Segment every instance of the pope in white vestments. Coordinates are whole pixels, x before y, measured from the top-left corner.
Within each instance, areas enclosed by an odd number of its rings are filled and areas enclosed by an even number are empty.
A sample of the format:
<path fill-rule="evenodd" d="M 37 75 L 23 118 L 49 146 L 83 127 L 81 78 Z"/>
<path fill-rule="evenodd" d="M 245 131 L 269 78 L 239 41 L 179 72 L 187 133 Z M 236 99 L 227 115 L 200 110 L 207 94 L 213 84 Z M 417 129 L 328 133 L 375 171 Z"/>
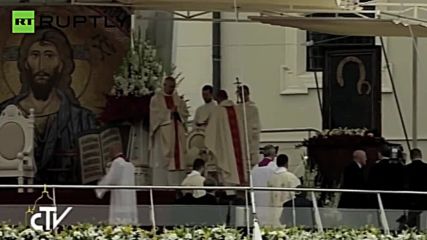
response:
<path fill-rule="evenodd" d="M 218 94 L 217 99 L 219 104 L 215 109 L 212 114 L 205 132 L 205 143 L 207 148 L 212 152 L 218 171 L 220 181 L 225 185 L 246 185 L 248 180 L 247 175 L 248 169 L 244 136 L 244 129 L 241 117 L 238 113 L 236 105 L 230 100 L 228 100 L 228 94 L 222 89 Z"/>
<path fill-rule="evenodd" d="M 208 123 L 208 121 L 213 111 L 217 105 L 215 101 L 213 99 L 213 90 L 212 86 L 207 85 L 202 88 L 202 96 L 205 103 L 201 106 L 196 109 L 195 114 L 193 121 L 193 129 L 200 129 L 204 130 L 206 127 Z"/>
<path fill-rule="evenodd" d="M 264 224 L 268 223 L 269 219 L 269 211 L 268 211 L 270 204 L 270 192 L 266 191 L 254 191 L 256 210 L 257 216 L 260 223 Z M 268 180 L 271 178 L 275 170 L 269 166 L 259 166 L 258 164 L 252 169 L 253 185 L 255 187 L 267 187 Z"/>
<path fill-rule="evenodd" d="M 264 158 L 256 165 L 253 167 L 252 172 L 253 183 L 254 187 L 267 187 L 268 180 L 271 178 L 276 169 L 273 164 L 271 164 L 276 157 L 277 153 L 276 148 L 272 145 L 266 145 L 263 149 Z M 268 191 L 254 191 L 255 201 L 256 207 L 256 211 L 258 219 L 261 224 L 267 224 L 270 218 L 269 214 L 270 198 L 271 193 Z"/>
<path fill-rule="evenodd" d="M 131 189 L 115 189 L 111 190 L 109 214 L 109 225 L 137 225 L 138 223 L 136 191 Z M 126 160 L 123 154 L 116 152 L 108 172 L 98 183 L 98 185 L 112 185 L 135 186 L 135 169 L 132 163 Z M 102 198 L 109 189 L 97 189 L 96 194 L 98 198 Z M 118 147 L 112 147 L 112 149 L 118 149 Z"/>
<path fill-rule="evenodd" d="M 152 181 L 152 185 L 179 185 L 185 176 L 185 172 L 186 166 L 184 158 L 186 139 L 186 132 L 185 123 L 189 115 L 184 100 L 179 97 L 175 90 L 176 86 L 176 80 L 171 77 L 167 77 L 164 82 L 164 86 L 163 91 L 155 94 L 151 100 L 150 107 L 150 166 L 153 170 Z"/>
<path fill-rule="evenodd" d="M 247 128 L 249 145 L 251 166 L 253 166 L 257 164 L 259 160 L 260 144 L 260 137 L 261 127 L 259 113 L 258 109 L 255 104 L 255 103 L 250 100 L 250 95 L 249 88 L 245 85 L 238 88 L 237 93 L 241 103 L 238 104 L 238 111 L 244 120 L 244 115 L 246 111 Z M 242 87 L 243 89 L 243 95 L 242 92 Z"/>

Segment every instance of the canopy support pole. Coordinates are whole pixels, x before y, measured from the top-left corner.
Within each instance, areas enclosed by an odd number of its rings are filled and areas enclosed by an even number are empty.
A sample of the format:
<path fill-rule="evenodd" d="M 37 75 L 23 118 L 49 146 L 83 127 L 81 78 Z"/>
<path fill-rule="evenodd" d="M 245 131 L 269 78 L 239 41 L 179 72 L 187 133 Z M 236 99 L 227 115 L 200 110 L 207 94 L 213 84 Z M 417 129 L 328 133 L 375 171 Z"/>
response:
<path fill-rule="evenodd" d="M 396 104 L 399 116 L 405 138 L 405 141 L 407 145 L 408 149 L 411 149 L 410 143 L 407 130 L 403 116 L 402 110 L 401 108 L 397 90 L 395 84 L 394 77 L 391 71 L 389 57 L 388 59 L 388 54 L 385 48 L 385 45 L 383 37 L 380 37 L 381 45 L 383 53 L 384 58 L 386 62 L 387 69 L 390 79 L 392 87 L 393 94 Z"/>
<path fill-rule="evenodd" d="M 413 82 L 412 87 L 412 97 L 413 95 L 412 102 L 412 148 L 417 148 L 418 140 L 418 133 L 417 135 L 418 129 L 418 76 L 418 60 L 417 62 L 418 57 L 417 48 L 418 42 L 418 38 L 414 37 L 413 40 L 412 55 L 413 59 L 412 64 L 412 78 Z"/>

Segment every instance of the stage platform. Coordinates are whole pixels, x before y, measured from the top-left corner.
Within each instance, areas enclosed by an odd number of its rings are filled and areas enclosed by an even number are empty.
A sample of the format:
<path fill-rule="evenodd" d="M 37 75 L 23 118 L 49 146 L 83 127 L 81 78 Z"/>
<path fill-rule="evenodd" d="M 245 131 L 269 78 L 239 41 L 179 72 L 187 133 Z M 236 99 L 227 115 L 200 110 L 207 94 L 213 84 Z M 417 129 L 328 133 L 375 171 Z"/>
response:
<path fill-rule="evenodd" d="M 110 197 L 109 191 L 102 199 L 98 199 L 95 194 L 94 190 L 88 189 L 56 189 L 55 192 L 56 200 L 57 204 L 64 205 L 109 205 Z M 34 193 L 20 193 L 15 189 L 2 189 L 0 192 L 0 205 L 16 205 L 14 204 L 23 205 L 32 205 L 41 195 L 42 189 L 34 189 Z M 174 204 L 176 197 L 176 191 L 174 190 L 167 191 L 163 190 L 159 190 L 157 191 L 153 191 L 153 195 L 154 203 L 157 205 Z M 137 198 L 138 204 L 145 205 L 150 205 L 150 196 L 149 191 L 143 190 L 137 192 Z M 52 201 L 45 197 L 39 201 L 39 204 L 51 204 Z M 53 190 L 48 188 L 49 193 L 53 198 Z"/>

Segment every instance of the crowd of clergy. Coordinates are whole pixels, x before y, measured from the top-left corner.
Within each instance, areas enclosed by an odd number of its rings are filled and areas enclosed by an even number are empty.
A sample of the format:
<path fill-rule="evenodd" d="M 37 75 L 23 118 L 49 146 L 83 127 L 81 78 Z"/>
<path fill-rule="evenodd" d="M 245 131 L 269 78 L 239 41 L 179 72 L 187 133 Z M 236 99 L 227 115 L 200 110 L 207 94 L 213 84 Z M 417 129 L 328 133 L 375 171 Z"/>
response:
<path fill-rule="evenodd" d="M 189 113 L 184 100 L 178 94 L 176 90 L 176 79 L 169 77 L 164 80 L 163 90 L 153 96 L 150 106 L 150 166 L 152 170 L 152 184 L 158 186 L 175 186 L 180 184 L 185 177 L 194 160 L 201 155 L 189 156 L 186 151 L 186 139 L 190 132 L 195 131 L 201 131 L 204 136 L 204 145 L 209 155 L 204 160 L 215 167 L 216 179 L 221 185 L 230 186 L 248 185 L 248 171 L 259 161 L 259 141 L 261 128 L 258 110 L 254 103 L 250 99 L 250 92 L 248 87 L 243 85 L 237 89 L 236 93 L 238 97 L 237 103 L 231 100 L 225 90 L 221 90 L 214 96 L 213 87 L 208 85 L 202 88 L 202 96 L 205 103 L 196 110 L 193 120 L 191 131 L 187 127 Z"/>
<path fill-rule="evenodd" d="M 153 185 L 169 186 L 247 186 L 252 175 L 252 182 L 255 187 L 297 188 L 302 186 L 302 179 L 297 178 L 288 168 L 289 158 L 284 154 L 278 154 L 278 148 L 269 144 L 262 148 L 263 158 L 259 157 L 259 142 L 261 126 L 257 106 L 250 100 L 250 88 L 244 85 L 238 87 L 236 91 L 238 99 L 236 103 L 231 100 L 225 90 L 221 90 L 214 96 L 213 87 L 206 84 L 202 89 L 202 96 L 205 103 L 196 110 L 194 118 L 192 131 L 201 131 L 204 135 L 204 145 L 208 154 L 201 154 L 197 157 L 191 158 L 192 171 L 188 170 L 189 161 L 185 146 L 188 133 L 187 124 L 188 110 L 184 101 L 176 92 L 176 80 L 168 76 L 164 81 L 163 90 L 153 96 L 150 107 L 150 163 Z M 352 163 L 344 170 L 342 188 L 349 189 L 403 190 L 427 191 L 427 165 L 422 160 L 422 152 L 418 149 L 411 150 L 411 164 L 405 166 L 399 158 L 394 157 L 389 149 L 385 148 L 378 153 L 378 161 L 370 171 L 369 178 L 366 180 L 365 167 L 368 158 L 363 150 L 354 151 Z M 286 222 L 283 207 L 312 207 L 312 202 L 306 198 L 306 194 L 286 191 L 255 191 L 255 200 L 258 219 L 262 222 L 276 225 Z M 212 205 L 223 204 L 244 205 L 246 196 L 234 191 L 191 190 L 182 192 L 176 201 L 177 204 Z M 112 190 L 110 209 L 110 224 L 136 224 L 138 220 L 136 205 L 136 195 L 134 190 L 120 190 Z M 100 181 L 100 185 L 135 185 L 134 173 L 135 169 L 117 146 L 110 149 L 113 159 L 111 167 L 106 176 Z M 404 200 L 404 196 L 386 195 L 383 199 L 385 208 L 398 208 L 403 209 L 407 207 L 398 203 L 408 202 L 412 210 L 426 209 L 426 196 L 412 196 Z M 370 198 L 363 194 L 345 193 L 340 197 L 339 208 L 376 208 L 379 206 L 369 206 Z M 97 189 L 96 194 L 100 198 L 105 194 L 106 189 Z M 395 177 L 404 173 L 404 179 Z M 419 212 L 409 216 L 418 216 Z"/>
<path fill-rule="evenodd" d="M 214 97 L 213 86 L 207 85 L 202 88 L 202 97 L 205 103 L 196 109 L 191 131 L 198 131 L 203 133 L 205 150 L 208 154 L 202 156 L 202 152 L 196 156 L 189 156 L 186 152 L 186 139 L 190 132 L 187 125 L 189 114 L 185 101 L 179 95 L 176 90 L 176 79 L 167 76 L 164 81 L 162 90 L 153 96 L 150 105 L 150 126 L 149 130 L 150 138 L 150 169 L 152 169 L 152 185 L 161 186 L 175 186 L 179 185 L 190 186 L 248 186 L 251 172 L 255 186 L 288 187 L 296 187 L 302 184 L 300 180 L 287 170 L 288 160 L 287 155 L 279 155 L 276 160 L 277 149 L 272 146 L 264 147 L 264 159 L 260 159 L 260 148 L 259 144 L 261 127 L 258 110 L 255 104 L 250 98 L 250 88 L 243 84 L 236 89 L 237 103 L 230 99 L 228 93 L 224 90 L 219 90 Z M 245 195 L 235 191 L 218 192 L 199 190 L 182 193 L 176 203 L 185 204 L 235 204 L 244 203 Z M 136 183 L 131 178 L 134 168 L 119 151 L 112 153 L 115 158 L 109 172 L 100 183 L 106 185 L 112 184 L 119 185 L 132 185 Z M 111 196 L 110 222 L 117 223 L 117 219 L 123 219 L 122 213 L 130 212 L 127 206 L 135 206 L 135 195 L 125 191 L 130 190 L 114 190 Z M 256 194 L 259 207 L 280 207 L 292 198 L 291 193 L 285 192 L 260 192 Z M 132 223 L 136 216 L 130 214 L 127 219 Z M 105 191 L 100 190 L 96 193 L 101 197 Z M 117 183 L 122 175 L 123 181 Z"/>

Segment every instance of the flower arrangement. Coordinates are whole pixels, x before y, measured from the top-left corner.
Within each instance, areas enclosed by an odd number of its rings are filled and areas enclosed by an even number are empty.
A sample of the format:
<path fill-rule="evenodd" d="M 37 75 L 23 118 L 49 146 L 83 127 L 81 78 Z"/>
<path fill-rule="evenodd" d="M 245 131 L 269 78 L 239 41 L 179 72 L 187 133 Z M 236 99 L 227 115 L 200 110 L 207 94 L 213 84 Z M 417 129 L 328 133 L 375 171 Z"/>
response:
<path fill-rule="evenodd" d="M 139 28 L 137 33 L 132 35 L 132 44 L 117 73 L 113 76 L 114 82 L 109 95 L 118 97 L 125 96 L 133 96 L 138 97 L 152 95 L 156 90 L 160 89 L 161 80 L 165 77 L 165 72 L 163 71 L 163 67 L 157 56 L 157 52 L 154 46 L 153 46 L 147 41 L 142 40 L 141 31 Z"/>
<path fill-rule="evenodd" d="M 377 138 L 370 134 L 369 130 L 364 128 L 362 129 L 336 128 L 338 129 L 327 129 L 321 132 L 310 138 L 303 141 L 302 146 L 309 147 L 307 146 L 322 145 L 334 146 L 336 147 L 345 145 L 346 146 L 351 145 L 356 146 L 362 144 L 368 145 L 377 144 L 384 142 L 384 138 Z"/>
<path fill-rule="evenodd" d="M 339 128 L 335 128 L 337 129 L 327 129 L 323 130 L 320 134 L 317 134 L 317 137 L 339 136 L 344 136 L 342 135 L 351 136 L 364 136 L 366 132 L 367 134 L 368 129 L 364 128 L 360 129 Z"/>
<path fill-rule="evenodd" d="M 44 239 L 67 240 L 97 240 L 101 239 L 108 240 L 128 240 L 141 239 L 146 240 L 150 239 L 163 240 L 200 240 L 204 239 L 217 240 L 246 240 L 251 239 L 251 236 L 244 235 L 245 231 L 223 226 L 211 227 L 177 227 L 172 229 L 155 232 L 136 227 L 126 226 L 106 226 L 98 225 L 82 224 L 73 226 L 65 227 L 60 231 L 54 232 L 39 232 L 23 226 L 16 226 L 4 225 L 0 227 L 0 239 L 14 240 L 29 239 Z M 314 230 L 306 230 L 299 228 L 262 228 L 261 233 L 264 240 L 321 240 L 326 239 L 355 240 L 363 239 L 376 240 L 393 240 L 416 239 L 427 239 L 427 234 L 415 231 L 406 231 L 395 233 L 391 235 L 384 234 L 380 229 L 374 228 L 365 228 L 360 230 L 344 228 L 326 230 L 322 233 Z"/>

